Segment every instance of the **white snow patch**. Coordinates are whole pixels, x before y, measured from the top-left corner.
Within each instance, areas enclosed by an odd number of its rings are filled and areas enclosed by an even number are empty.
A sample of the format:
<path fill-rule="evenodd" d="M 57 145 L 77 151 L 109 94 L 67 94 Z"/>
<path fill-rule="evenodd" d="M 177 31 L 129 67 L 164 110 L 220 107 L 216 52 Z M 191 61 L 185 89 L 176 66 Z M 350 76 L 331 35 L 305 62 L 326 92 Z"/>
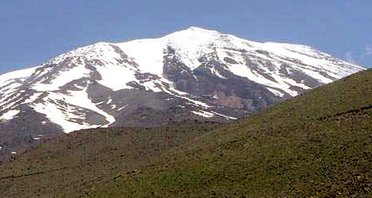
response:
<path fill-rule="evenodd" d="M 106 104 L 109 104 L 113 101 L 111 97 L 109 97 L 108 102 L 107 100 Z"/>
<path fill-rule="evenodd" d="M 215 116 L 214 114 L 206 111 L 200 110 L 198 111 L 192 111 L 193 114 L 203 117 L 207 118 L 211 118 Z"/>
<path fill-rule="evenodd" d="M 222 75 L 213 67 L 214 68 L 210 68 L 210 69 L 212 73 L 213 74 L 218 77 L 224 79 L 225 79 L 227 78 Z"/>
<path fill-rule="evenodd" d="M 12 119 L 20 113 L 20 110 L 10 110 L 8 111 L 2 115 L 0 116 L 0 120 L 7 120 L 5 121 L 10 120 Z"/>
<path fill-rule="evenodd" d="M 45 115 L 50 121 L 62 127 L 64 131 L 64 132 L 68 133 L 74 131 L 90 127 L 88 126 L 83 124 L 79 124 L 71 120 L 79 120 L 83 119 L 83 115 L 77 115 L 74 110 L 75 109 L 71 108 L 64 109 L 60 106 L 53 103 L 53 100 L 48 100 L 48 101 L 41 103 L 37 103 L 32 105 L 35 111 Z"/>
<path fill-rule="evenodd" d="M 267 89 L 275 95 L 279 97 L 283 97 L 285 94 L 276 89 L 271 88 L 267 87 L 265 88 Z"/>
<path fill-rule="evenodd" d="M 23 79 L 29 77 L 37 68 L 38 67 L 34 67 L 32 68 L 24 69 L 7 73 L 0 75 L 0 85 L 1 87 L 5 85 L 5 84 L 10 82 L 14 82 L 15 79 Z"/>
<path fill-rule="evenodd" d="M 140 69 L 142 72 L 146 72 L 158 75 L 158 76 L 162 76 L 163 72 L 163 55 L 164 57 L 163 51 L 166 45 L 166 41 L 162 39 L 145 39 L 143 40 L 136 40 L 128 42 L 117 44 L 128 56 L 134 59 L 134 61 L 140 65 Z"/>
<path fill-rule="evenodd" d="M 69 95 L 65 95 L 58 93 L 50 92 L 47 101 L 40 103 L 33 104 L 32 107 L 38 112 L 46 115 L 49 120 L 61 126 L 65 130 L 63 131 L 67 133 L 78 130 L 83 129 L 95 127 L 100 127 L 97 125 L 91 125 L 85 122 L 85 116 L 86 116 L 83 112 L 79 112 L 79 108 L 87 109 L 97 113 L 105 117 L 108 122 L 108 124 L 102 127 L 105 127 L 115 122 L 115 118 L 109 114 L 104 111 L 100 109 L 89 99 L 86 89 L 79 91 L 70 91 Z M 67 104 L 62 104 L 57 101 L 63 101 Z M 74 120 L 79 120 L 83 123 L 78 123 Z"/>
<path fill-rule="evenodd" d="M 81 78 L 89 76 L 90 72 L 91 71 L 87 69 L 83 66 L 76 66 L 66 71 L 63 71 L 63 74 L 58 76 L 50 82 L 46 83 L 37 83 L 32 86 L 35 90 L 42 92 L 42 91 L 46 91 L 59 90 L 59 88 L 67 84 L 68 83 Z"/>
<path fill-rule="evenodd" d="M 163 81 L 168 85 L 168 88 L 163 85 L 163 82 L 161 82 L 157 85 L 160 85 L 160 90 L 164 92 L 174 96 L 180 98 L 184 99 L 188 101 L 194 105 L 200 107 L 206 108 L 210 108 L 211 106 L 203 102 L 199 101 L 189 98 L 188 93 L 180 91 L 176 89 L 175 88 L 172 82 L 169 81 L 165 79 L 160 79 Z"/>
<path fill-rule="evenodd" d="M 191 99 L 187 97 L 177 96 L 184 99 L 194 104 L 194 105 L 206 108 L 210 108 L 211 106 L 203 102 Z"/>
<path fill-rule="evenodd" d="M 136 81 L 135 74 L 136 72 L 129 68 L 122 65 L 108 65 L 104 66 L 96 66 L 97 70 L 100 74 L 102 76 L 102 80 L 97 81 L 103 85 L 113 90 L 113 91 L 117 91 L 123 89 L 130 89 L 133 87 L 128 86 L 127 83 L 132 81 Z"/>
<path fill-rule="evenodd" d="M 116 110 L 119 111 L 120 111 L 124 109 L 130 105 L 125 105 Z"/>
<path fill-rule="evenodd" d="M 35 93 L 32 95 L 26 100 L 25 101 L 23 104 L 26 104 L 31 103 L 38 99 L 42 94 L 42 92 L 38 92 L 40 93 Z"/>
<path fill-rule="evenodd" d="M 237 120 L 238 118 L 233 117 L 229 116 L 219 113 L 212 111 L 213 114 L 223 117 L 226 119 L 231 120 Z"/>
<path fill-rule="evenodd" d="M 109 114 L 100 109 L 90 100 L 88 95 L 85 88 L 85 90 L 79 91 L 72 91 L 70 92 L 70 96 L 66 97 L 66 101 L 70 104 L 74 105 L 91 110 L 99 114 L 103 115 L 110 124 L 114 122 L 115 122 L 115 118 Z"/>
<path fill-rule="evenodd" d="M 296 95 L 298 93 L 289 89 L 290 87 L 288 84 L 275 82 L 268 79 L 258 74 L 253 73 L 246 65 L 234 64 L 233 65 L 229 65 L 229 67 L 230 71 L 234 73 L 234 74 L 242 77 L 246 77 L 246 78 L 259 84 L 262 84 L 268 86 L 277 88 L 282 90 L 292 95 Z"/>

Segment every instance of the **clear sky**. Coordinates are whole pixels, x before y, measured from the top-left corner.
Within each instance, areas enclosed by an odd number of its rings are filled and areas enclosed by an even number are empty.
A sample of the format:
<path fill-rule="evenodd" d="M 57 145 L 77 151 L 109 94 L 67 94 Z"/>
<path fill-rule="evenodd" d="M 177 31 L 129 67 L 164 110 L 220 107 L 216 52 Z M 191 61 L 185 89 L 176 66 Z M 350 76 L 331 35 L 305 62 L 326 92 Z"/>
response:
<path fill-rule="evenodd" d="M 42 63 L 55 56 L 73 49 L 100 41 L 119 42 L 138 38 L 157 37 L 192 26 L 197 26 L 233 34 L 243 38 L 258 41 L 277 41 L 309 45 L 338 57 L 366 66 L 372 66 L 372 0 L 366 0 L 60 0 L 1 0 L 0 5 L 0 73 L 36 65 Z"/>

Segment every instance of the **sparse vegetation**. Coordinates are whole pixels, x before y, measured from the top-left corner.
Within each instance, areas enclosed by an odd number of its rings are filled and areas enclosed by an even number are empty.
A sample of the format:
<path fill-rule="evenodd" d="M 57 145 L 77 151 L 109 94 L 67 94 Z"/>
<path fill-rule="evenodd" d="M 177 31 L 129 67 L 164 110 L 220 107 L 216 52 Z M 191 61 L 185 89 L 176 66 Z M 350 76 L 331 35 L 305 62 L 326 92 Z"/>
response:
<path fill-rule="evenodd" d="M 197 137 L 209 131 L 218 125 L 214 123 L 189 122 L 186 123 L 156 128 L 123 128 L 93 129 L 69 134 L 50 140 L 45 141 L 36 148 L 18 156 L 13 156 L 11 160 L 0 167 L 0 197 L 38 197 L 71 196 L 84 195 L 94 189 L 97 184 L 104 183 L 113 178 L 119 178 L 123 175 L 130 173 L 137 173 L 141 168 L 160 155 L 176 146 L 192 141 Z"/>

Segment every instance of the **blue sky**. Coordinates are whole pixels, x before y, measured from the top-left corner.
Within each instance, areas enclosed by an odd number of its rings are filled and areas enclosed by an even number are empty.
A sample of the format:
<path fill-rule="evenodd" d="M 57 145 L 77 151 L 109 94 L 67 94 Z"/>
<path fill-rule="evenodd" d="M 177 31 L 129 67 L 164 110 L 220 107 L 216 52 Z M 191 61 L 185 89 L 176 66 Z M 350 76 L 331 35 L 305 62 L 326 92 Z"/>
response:
<path fill-rule="evenodd" d="M 57 55 L 78 47 L 101 41 L 120 42 L 138 38 L 157 37 L 191 26 L 197 26 L 209 29 L 214 29 L 226 33 L 230 33 L 247 39 L 259 41 L 277 41 L 309 45 L 343 59 L 358 63 L 365 66 L 372 66 L 372 4 L 371 0 L 227 0 L 138 0 L 134 1 L 124 0 L 65 0 L 61 1 L 41 0 L 1 0 L 0 7 L 0 73 L 36 65 L 44 62 Z"/>

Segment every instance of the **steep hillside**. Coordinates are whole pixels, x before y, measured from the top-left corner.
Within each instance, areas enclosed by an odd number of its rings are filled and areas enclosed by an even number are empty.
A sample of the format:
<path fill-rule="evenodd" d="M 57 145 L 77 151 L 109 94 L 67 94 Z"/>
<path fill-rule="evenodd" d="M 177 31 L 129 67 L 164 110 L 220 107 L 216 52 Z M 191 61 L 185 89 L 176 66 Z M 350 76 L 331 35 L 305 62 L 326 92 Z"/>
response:
<path fill-rule="evenodd" d="M 125 197 L 129 196 L 142 197 L 257 197 L 265 196 L 270 197 L 369 197 L 372 193 L 372 71 L 366 71 L 352 76 L 325 87 L 320 88 L 234 124 L 227 128 L 214 130 L 191 144 L 178 148 L 152 166 L 145 167 L 139 174 L 123 174 L 122 178 L 114 179 L 109 183 L 96 188 L 98 190 L 94 195 L 98 197 L 102 196 Z"/>
<path fill-rule="evenodd" d="M 204 125 L 195 125 L 191 123 L 178 127 L 161 128 L 149 133 L 145 131 L 137 130 L 127 133 L 136 138 L 120 135 L 118 139 L 115 132 L 111 133 L 109 129 L 92 130 L 82 136 L 78 133 L 73 133 L 57 142 L 47 142 L 37 148 L 19 156 L 0 167 L 0 177 L 3 196 L 53 196 L 70 197 L 85 196 L 108 197 L 240 197 L 285 197 L 366 197 L 372 193 L 372 121 L 372 71 L 365 71 L 302 95 L 276 106 L 272 107 L 246 119 L 226 125 L 216 125 L 214 129 Z M 191 141 L 179 141 L 186 144 L 172 149 L 161 149 L 167 136 Z M 124 154 L 124 158 L 120 159 L 120 154 Z"/>
<path fill-rule="evenodd" d="M 0 147 L 0 155 L 17 151 L 30 145 L 35 145 L 41 139 L 82 129 L 113 126 L 144 126 L 151 127 L 182 120 L 195 119 L 224 122 L 238 119 L 281 101 L 364 69 L 364 68 L 346 62 L 307 46 L 281 43 L 262 43 L 251 41 L 215 31 L 192 27 L 160 38 L 136 40 L 122 43 L 98 43 L 71 51 L 56 57 L 45 63 L 36 67 L 6 74 L 0 76 Z"/>

